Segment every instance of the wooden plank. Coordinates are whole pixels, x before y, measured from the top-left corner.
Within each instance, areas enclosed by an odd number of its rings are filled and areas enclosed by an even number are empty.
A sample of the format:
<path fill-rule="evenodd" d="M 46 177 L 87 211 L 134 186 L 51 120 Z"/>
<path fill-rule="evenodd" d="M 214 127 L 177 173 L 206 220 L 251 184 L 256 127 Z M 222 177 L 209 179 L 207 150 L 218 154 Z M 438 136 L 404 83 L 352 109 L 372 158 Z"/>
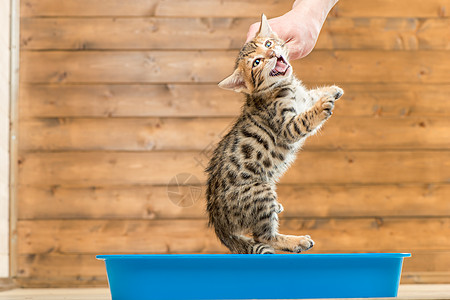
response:
<path fill-rule="evenodd" d="M 257 22 L 258 18 L 129 18 L 21 18 L 21 50 L 38 49 L 165 49 L 240 49 L 245 41 L 245 34 L 251 24 Z"/>
<path fill-rule="evenodd" d="M 236 53 L 232 52 L 212 52 L 198 51 L 186 53 L 182 51 L 158 52 L 125 52 L 121 51 L 107 52 L 89 51 L 91 52 L 22 52 L 21 61 L 21 82 L 57 82 L 61 83 L 86 82 L 113 82 L 117 83 L 130 82 L 157 82 L 161 83 L 180 82 L 213 82 L 218 81 L 232 71 L 233 63 Z M 44 64 L 46 68 L 42 69 Z M 39 62 L 34 61 L 36 58 Z"/>
<path fill-rule="evenodd" d="M 17 285 L 15 281 L 11 278 L 0 278 L 0 292 L 5 292 L 3 291 L 11 290 L 17 288 Z"/>
<path fill-rule="evenodd" d="M 121 150 L 131 151 L 168 150 L 202 150 L 210 144 L 218 142 L 221 136 L 225 135 L 225 130 L 233 125 L 234 119 L 212 118 L 169 119 L 155 118 L 129 118 L 113 119 L 44 119 L 24 121 L 21 124 L 21 133 L 20 137 L 21 149 L 25 151 L 44 150 Z"/>
<path fill-rule="evenodd" d="M 106 279 L 105 268 L 104 263 L 95 259 L 95 255 L 85 254 L 23 254 L 19 256 L 19 269 L 18 273 L 20 277 L 43 278 L 50 280 L 54 280 L 57 278 L 94 278 L 99 280 Z M 450 251 L 444 251 L 440 252 L 434 251 L 415 251 L 411 257 L 404 260 L 403 274 L 413 274 L 417 272 L 425 272 L 434 273 L 447 271 L 450 266 Z"/>
<path fill-rule="evenodd" d="M 232 92 L 223 90 L 214 85 L 163 85 L 94 85 L 73 86 L 67 85 L 23 85 L 21 90 L 20 111 L 22 117 L 84 116 L 93 117 L 115 117 L 122 116 L 126 117 L 165 116 L 189 117 L 196 116 L 236 116 L 239 112 L 243 101 L 242 96 Z"/>
<path fill-rule="evenodd" d="M 212 253 L 225 250 L 216 239 L 212 230 L 208 229 L 206 220 L 179 220 L 161 221 L 157 220 L 145 221 L 127 221 L 123 220 L 109 221 L 77 220 L 61 222 L 62 221 L 19 221 L 19 254 L 34 254 L 46 252 L 71 253 L 187 253 Z M 37 239 L 41 239 L 40 246 L 36 244 Z M 136 239 L 138 234 L 140 238 Z"/>
<path fill-rule="evenodd" d="M 206 218 L 204 191 L 204 186 L 199 186 L 203 192 L 197 197 L 191 206 L 179 206 L 168 196 L 169 186 L 153 186 L 114 187 L 106 188 L 101 187 L 85 188 L 69 188 L 58 187 L 38 188 L 21 186 L 19 190 L 19 210 L 20 214 L 19 219 L 75 219 L 79 218 L 88 219 L 122 219 L 126 218 L 133 219 L 202 219 Z"/>
<path fill-rule="evenodd" d="M 96 259 L 95 255 L 77 254 L 67 254 L 63 255 L 59 254 L 50 255 L 42 254 L 23 254 L 19 256 L 18 269 L 17 273 L 19 277 L 57 279 L 76 277 L 86 280 L 106 280 L 105 263 Z"/>
<path fill-rule="evenodd" d="M 246 16 L 257 17 L 263 12 L 272 17 L 284 14 L 292 7 L 292 1 L 284 0 L 277 1 L 273 0 L 261 2 L 254 0 L 191 0 L 183 1 L 171 0 L 167 1 L 154 0 L 150 1 L 136 0 L 124 2 L 119 0 L 98 0 L 94 2 L 87 0 L 67 0 L 55 4 L 55 0 L 26 0 L 21 2 L 21 15 L 26 17 L 33 16 L 188 16 L 211 17 L 242 17 Z M 430 0 L 426 1 L 416 0 L 361 0 L 359 1 L 340 1 L 331 13 L 336 16 L 365 17 L 444 17 L 449 15 L 447 9 L 450 4 L 449 0 Z"/>
<path fill-rule="evenodd" d="M 447 284 L 450 282 L 449 277 L 450 279 L 450 272 L 446 271 L 441 272 L 406 272 L 402 274 L 401 284 L 429 284 L 433 285 L 440 284 Z M 421 297 L 422 300 L 425 297 Z M 445 289 L 448 290 L 448 288 Z"/>
<path fill-rule="evenodd" d="M 30 16 L 112 16 L 116 15 L 127 16 L 133 16 L 154 15 L 155 7 L 159 1 L 138 0 L 126 1 L 126 2 L 118 0 L 98 0 L 94 2 L 87 0 L 73 0 L 60 2 L 56 2 L 53 0 L 26 0 L 21 2 L 21 17 Z"/>
<path fill-rule="evenodd" d="M 439 37 L 443 35 L 450 36 L 450 27 L 448 23 L 448 19 L 430 19 L 428 20 L 422 20 L 420 26 L 418 26 L 418 31 L 417 35 L 419 44 L 421 49 L 450 49 L 450 41 L 443 39 Z"/>
<path fill-rule="evenodd" d="M 315 49 L 368 49 L 391 50 L 408 50 L 429 49 L 430 45 L 421 41 L 418 36 L 417 28 L 420 27 L 420 20 L 412 18 L 337 18 L 329 17 L 323 27 L 316 45 Z M 436 37 L 445 32 L 432 27 L 425 30 L 429 33 Z M 439 44 L 435 44 L 436 48 L 430 49 L 447 49 L 439 45 L 443 45 L 448 38 L 448 34 L 446 37 L 442 37 L 444 41 Z"/>
<path fill-rule="evenodd" d="M 45 287 L 31 288 L 22 288 L 13 290 L 3 294 L 1 300 L 10 300 L 3 297 L 9 296 L 11 299 L 20 300 L 29 299 L 30 297 L 34 300 L 46 299 L 47 300 L 55 300 L 63 298 L 65 300 L 110 300 L 111 298 L 110 291 L 106 283 L 101 287 L 91 287 L 87 286 L 79 288 L 73 288 L 77 285 L 72 286 L 72 288 L 68 287 L 64 288 L 50 288 L 49 286 Z"/>
<path fill-rule="evenodd" d="M 138 51 L 126 52 L 122 51 L 106 52 L 98 51 L 76 52 L 71 51 L 39 52 L 32 52 L 24 51 L 21 56 L 21 79 L 23 83 L 44 83 L 48 82 L 59 83 L 152 83 L 199 82 L 210 83 L 219 81 L 231 73 L 236 53 L 232 51 L 195 51 L 187 53 L 182 51 Z M 293 66 L 301 79 L 307 82 L 335 82 L 358 83 L 364 82 L 379 83 L 449 83 L 450 65 L 441 62 L 450 60 L 450 51 L 358 51 L 315 51 L 304 59 L 293 62 Z"/>
<path fill-rule="evenodd" d="M 246 0 L 242 1 L 232 0 L 212 0 L 165 1 L 157 0 L 134 0 L 125 2 L 118 0 L 97 0 L 95 3 L 89 0 L 67 0 L 56 4 L 54 0 L 26 0 L 21 2 L 21 15 L 26 17 L 33 16 L 189 16 L 212 17 L 222 16 L 237 17 L 248 16 L 255 17 L 259 17 L 262 11 L 272 16 L 283 14 L 292 7 L 292 1 L 288 0 L 284 0 L 278 1 L 274 0 L 261 2 L 256 0 Z"/>
<path fill-rule="evenodd" d="M 66 300 L 110 300 L 110 292 L 107 286 L 106 282 L 102 287 L 94 288 L 87 287 L 83 288 L 73 288 L 79 285 L 74 280 L 72 287 L 64 288 L 58 288 L 58 286 L 54 286 L 55 288 L 16 289 L 2 294 L 3 297 L 14 297 L 15 300 L 21 300 L 26 299 L 31 296 L 40 299 L 54 300 L 64 296 Z M 398 299 L 403 300 L 412 300 L 416 299 L 429 300 L 445 299 L 449 298 L 449 284 L 401 284 L 399 287 Z M 54 282 L 46 282 L 47 285 L 52 284 L 53 286 Z M 11 300 L 9 299 L 3 298 L 2 300 Z M 23 282 L 22 278 L 19 282 Z"/>
<path fill-rule="evenodd" d="M 450 86 L 445 85 L 389 84 L 341 84 L 345 91 L 345 95 L 335 107 L 335 113 L 340 115 L 369 116 L 399 116 L 403 117 L 414 116 L 420 117 L 425 116 L 448 116 L 447 109 L 450 105 L 450 101 L 447 96 L 447 91 L 450 92 Z"/>
<path fill-rule="evenodd" d="M 450 0 L 430 0 L 426 1 L 414 0 L 376 0 L 372 1 L 368 0 L 362 1 L 340 1 L 330 15 L 339 16 L 366 17 L 381 17 L 379 16 L 388 17 L 448 17 L 448 8 L 450 5 Z"/>
<path fill-rule="evenodd" d="M 16 78 L 13 74 L 13 82 L 9 73 L 14 72 L 16 66 L 15 61 L 12 65 L 12 45 L 11 40 L 15 41 L 15 37 L 11 39 L 11 35 L 14 31 L 15 25 L 12 29 L 11 23 L 15 22 L 15 16 L 12 12 L 12 1 L 0 3 L 0 63 L 2 66 L 0 69 L 0 167 L 0 201 L 0 291 L 8 287 L 13 287 L 12 283 L 4 279 L 10 277 L 10 240 L 14 237 L 10 232 L 10 220 L 16 216 L 10 214 L 10 207 L 16 203 L 10 200 L 9 188 L 10 188 L 10 158 L 9 153 L 10 147 L 10 126 L 11 122 L 10 117 L 10 102 L 16 103 L 10 90 L 15 90 L 16 86 L 14 80 Z M 13 19 L 9 18 L 13 14 Z"/>
<path fill-rule="evenodd" d="M 225 247 L 220 245 L 212 230 L 207 228 L 206 220 L 50 220 L 28 221 L 23 220 L 18 222 L 19 248 L 19 254 L 58 253 L 78 254 L 84 253 L 213 253 L 226 251 Z M 364 252 L 371 251 L 390 251 L 397 252 L 438 250 L 442 251 L 450 249 L 450 241 L 447 237 L 450 233 L 450 218 L 364 218 L 360 219 L 281 219 L 280 230 L 287 234 L 310 234 L 316 243 L 313 252 L 337 251 L 341 252 L 350 251 Z"/>
<path fill-rule="evenodd" d="M 21 118 L 38 117 L 158 117 L 237 116 L 244 99 L 242 95 L 218 88 L 215 84 L 209 85 L 164 84 L 158 85 L 31 85 L 23 84 L 21 88 L 20 99 L 19 103 Z M 344 84 L 339 84 L 345 91 L 345 95 L 338 103 L 335 108 L 335 115 L 366 117 L 372 116 L 383 117 L 450 117 L 450 85 L 412 84 Z M 312 84 L 306 85 L 313 88 Z"/>
<path fill-rule="evenodd" d="M 421 272 L 447 272 L 450 268 L 450 260 L 449 251 L 414 251 L 411 258 L 405 259 L 404 264 L 404 271 L 408 273 Z"/>
<path fill-rule="evenodd" d="M 199 181 L 203 182 L 205 175 L 203 171 L 209 159 L 212 148 L 207 148 L 202 152 L 151 152 L 147 153 L 137 152 L 66 152 L 44 153 L 23 153 L 19 162 L 19 180 L 22 185 L 47 186 L 61 185 L 66 186 L 95 186 L 155 184 L 165 185 L 178 174 L 189 173 L 197 177 Z M 376 152 L 368 151 L 317 151 L 313 152 L 302 152 L 294 164 L 280 181 L 285 184 L 318 184 L 375 183 L 379 184 L 388 183 L 441 183 L 448 182 L 450 177 L 450 163 L 448 159 L 449 151 L 381 151 Z"/>
<path fill-rule="evenodd" d="M 18 108 L 19 104 L 20 80 L 19 81 L 20 57 L 20 0 L 10 0 L 11 9 L 9 18 L 11 28 L 9 44 L 10 44 L 10 62 L 9 99 L 7 101 L 9 105 L 8 111 L 9 117 L 8 119 L 9 123 L 9 150 L 7 161 L 9 163 L 2 168 L 9 169 L 9 178 L 8 183 L 9 189 L 3 192 L 8 194 L 9 208 L 9 276 L 15 279 L 17 266 L 17 233 L 16 229 L 18 212 L 17 211 L 17 203 L 18 169 L 18 163 L 19 148 L 17 136 L 18 132 L 19 116 Z"/>
<path fill-rule="evenodd" d="M 450 293 L 450 286 L 445 284 L 422 284 L 424 285 L 416 284 L 411 284 L 407 285 L 399 285 L 399 295 L 397 295 L 403 299 L 407 299 L 408 295 L 412 299 L 418 296 L 424 299 L 430 299 L 449 298 L 448 294 Z"/>
<path fill-rule="evenodd" d="M 194 0 L 180 1 L 170 0 L 160 4 L 155 14 L 163 16 L 177 16 L 186 15 L 187 11 L 191 11 L 188 14 L 195 16 L 205 16 L 203 17 L 220 16 L 224 15 L 227 16 L 259 16 L 262 12 L 266 13 L 268 17 L 275 17 L 283 14 L 290 10 L 292 6 L 292 1 L 280 0 L 282 1 L 272 0 L 267 1 L 247 0 L 245 1 L 229 0 L 222 1 L 218 0 L 211 1 L 205 0 Z"/>
<path fill-rule="evenodd" d="M 119 152 L 115 153 L 107 152 L 65 152 L 63 153 L 30 153 L 23 156 L 19 163 L 20 165 L 19 180 L 22 185 L 55 185 L 86 186 L 111 185 L 144 184 L 166 184 L 179 173 L 191 173 L 200 180 L 204 179 L 204 168 L 202 164 L 206 164 L 205 155 L 198 152 L 170 152 L 136 153 Z M 35 172 L 41 173 L 37 178 Z"/>
<path fill-rule="evenodd" d="M 205 206 L 206 201 L 204 195 L 205 187 L 201 186 L 203 192 L 195 200 L 191 206 L 184 207 L 176 205 L 168 196 L 168 186 L 145 186 L 80 188 L 46 187 L 41 188 L 24 186 L 20 186 L 18 191 L 19 219 L 23 220 L 44 219 L 196 219 L 206 219 Z M 310 217 L 346 217 L 433 216 L 450 216 L 450 185 L 446 184 L 429 185 L 423 184 L 415 185 L 382 185 L 366 186 L 349 185 L 341 186 L 320 186 L 278 185 L 277 190 L 278 198 L 285 208 L 281 218 Z"/>
<path fill-rule="evenodd" d="M 50 279 L 46 278 L 34 278 L 16 277 L 15 281 L 16 281 L 18 286 L 28 289 L 35 290 L 41 288 L 44 295 L 46 290 L 47 291 L 54 295 L 54 293 L 51 293 L 51 288 L 55 288 L 59 291 L 66 291 L 65 287 L 66 288 L 76 288 L 77 291 L 81 288 L 104 288 L 105 290 L 104 296 L 100 295 L 95 298 L 89 298 L 89 300 L 111 300 L 110 295 L 106 279 L 79 278 L 54 278 Z M 44 296 L 46 300 L 51 300 L 48 296 Z M 74 300 L 75 299 L 80 300 L 79 296 L 75 296 Z M 69 299 L 67 293 L 65 293 L 66 299 Z M 60 298 L 56 295 L 56 299 Z M 80 293 L 76 291 L 75 294 Z"/>
<path fill-rule="evenodd" d="M 330 17 L 325 24 L 320 35 L 315 49 L 369 49 L 392 50 L 446 50 L 450 49 L 450 19 L 444 18 L 430 18 L 426 19 L 406 18 L 336 18 Z"/>
<path fill-rule="evenodd" d="M 202 150 L 217 142 L 225 135 L 235 122 L 235 118 L 107 118 L 100 119 L 83 118 L 48 118 L 22 121 L 20 126 L 19 142 L 23 151 L 52 151 L 101 150 L 138 151 L 161 150 Z M 322 129 L 321 134 L 310 138 L 303 149 L 308 150 L 334 150 L 338 149 L 351 150 L 410 149 L 418 150 L 425 149 L 450 149 L 450 118 L 393 118 L 341 117 L 336 112 Z"/>
<path fill-rule="evenodd" d="M 98 50 L 113 49 L 117 50 L 136 49 L 144 50 L 155 49 L 238 49 L 243 45 L 249 25 L 256 22 L 258 18 L 104 18 L 21 18 L 21 50 L 42 50 L 49 49 L 68 50 L 72 49 L 83 50 Z M 383 18 L 331 18 L 325 23 L 315 49 L 339 49 L 343 50 L 354 49 L 405 50 L 444 50 L 450 48 L 450 19 Z"/>
<path fill-rule="evenodd" d="M 56 288 L 59 290 L 63 288 L 76 288 L 76 290 L 87 287 L 90 288 L 96 287 L 97 288 L 105 288 L 105 295 L 102 299 L 100 296 L 97 300 L 105 299 L 103 300 L 109 300 L 109 293 L 107 288 L 108 284 L 106 278 L 102 279 L 103 278 L 90 279 L 70 277 L 66 278 L 33 278 L 19 277 L 15 279 L 17 286 L 34 289 L 45 287 L 45 291 L 51 288 Z M 450 272 L 403 272 L 402 275 L 400 288 L 405 285 L 418 284 L 422 285 L 427 284 L 433 286 L 437 284 L 449 284 Z M 407 300 L 416 300 L 418 296 L 404 297 L 399 296 L 398 299 Z M 434 298 L 430 296 L 426 298 L 422 297 L 419 299 L 442 299 L 440 298 Z"/>
<path fill-rule="evenodd" d="M 433 119 L 423 118 L 374 118 L 360 117 L 356 118 L 340 117 L 335 113 L 333 118 L 329 120 L 318 135 L 311 137 L 310 141 L 306 143 L 305 150 L 339 149 L 352 150 L 374 150 L 397 149 L 410 149 L 414 150 L 429 149 L 450 149 L 450 119 L 448 118 L 437 118 Z M 449 142 L 443 142 L 441 138 Z"/>

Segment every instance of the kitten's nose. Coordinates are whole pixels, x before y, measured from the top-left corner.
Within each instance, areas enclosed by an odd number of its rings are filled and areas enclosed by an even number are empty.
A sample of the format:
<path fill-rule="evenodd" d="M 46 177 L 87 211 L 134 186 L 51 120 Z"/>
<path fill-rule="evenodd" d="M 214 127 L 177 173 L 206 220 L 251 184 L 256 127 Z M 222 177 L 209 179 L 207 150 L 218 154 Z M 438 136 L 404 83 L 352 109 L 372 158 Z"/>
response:
<path fill-rule="evenodd" d="M 272 58 L 277 56 L 275 51 L 272 49 L 268 49 L 266 53 L 267 57 Z"/>

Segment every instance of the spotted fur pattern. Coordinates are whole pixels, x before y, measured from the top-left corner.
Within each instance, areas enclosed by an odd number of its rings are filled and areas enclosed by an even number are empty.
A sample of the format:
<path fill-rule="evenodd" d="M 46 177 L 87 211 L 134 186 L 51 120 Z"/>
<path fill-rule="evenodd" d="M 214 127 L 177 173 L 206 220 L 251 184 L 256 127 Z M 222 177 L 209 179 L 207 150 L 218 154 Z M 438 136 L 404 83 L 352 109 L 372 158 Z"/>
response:
<path fill-rule="evenodd" d="M 276 191 L 276 183 L 294 160 L 297 152 L 304 143 L 306 138 L 315 133 L 331 115 L 335 101 L 342 96 L 343 92 L 340 88 L 334 86 L 308 90 L 289 72 L 271 77 L 276 63 L 283 65 L 283 59 L 287 61 L 287 51 L 283 41 L 279 40 L 271 30 L 263 27 L 267 24 L 263 18 L 259 34 L 242 48 L 237 59 L 234 73 L 222 83 L 222 87 L 233 89 L 242 92 L 247 96 L 241 113 L 233 127 L 218 145 L 207 168 L 207 209 L 209 221 L 220 241 L 234 253 L 264 254 L 273 253 L 277 250 L 288 251 L 298 253 L 310 249 L 315 244 L 308 235 L 302 236 L 285 235 L 278 232 L 278 214 L 283 211 L 283 207 L 278 201 Z M 261 59 L 259 64 L 253 63 L 257 58 Z"/>

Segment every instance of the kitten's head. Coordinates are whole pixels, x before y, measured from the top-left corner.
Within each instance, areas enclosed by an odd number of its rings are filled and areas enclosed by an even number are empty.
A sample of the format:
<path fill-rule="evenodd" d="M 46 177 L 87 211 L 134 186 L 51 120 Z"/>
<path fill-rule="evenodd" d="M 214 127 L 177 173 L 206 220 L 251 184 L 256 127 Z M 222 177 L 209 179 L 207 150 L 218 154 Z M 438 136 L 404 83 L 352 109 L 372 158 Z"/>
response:
<path fill-rule="evenodd" d="M 236 61 L 235 70 L 231 75 L 219 83 L 219 87 L 249 94 L 251 94 L 272 85 L 278 81 L 284 80 L 292 76 L 292 68 L 288 61 L 288 51 L 284 41 L 281 40 L 271 29 L 264 13 L 261 19 L 261 25 L 259 31 L 254 39 L 247 43 L 242 48 Z"/>

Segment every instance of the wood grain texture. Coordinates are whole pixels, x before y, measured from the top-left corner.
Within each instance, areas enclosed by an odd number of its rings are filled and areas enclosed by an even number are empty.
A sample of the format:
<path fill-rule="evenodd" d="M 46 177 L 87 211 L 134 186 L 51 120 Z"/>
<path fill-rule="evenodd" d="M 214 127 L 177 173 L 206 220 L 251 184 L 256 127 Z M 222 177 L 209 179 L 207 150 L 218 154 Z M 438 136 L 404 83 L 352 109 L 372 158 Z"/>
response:
<path fill-rule="evenodd" d="M 261 11 L 272 18 L 290 10 L 293 0 L 95 0 L 22 0 L 21 5 L 21 56 L 19 106 L 18 242 L 17 281 L 22 287 L 106 285 L 103 263 L 93 259 L 96 253 L 222 253 L 227 251 L 206 226 L 204 190 L 204 170 L 214 145 L 239 113 L 243 100 L 241 95 L 217 88 L 216 83 L 231 73 L 235 58 L 250 24 L 259 19 Z M 341 0 L 332 11 L 324 26 L 314 51 L 304 59 L 292 63 L 297 75 L 309 87 L 336 83 L 345 90 L 345 96 L 337 102 L 333 117 L 318 135 L 309 140 L 295 163 L 281 181 L 277 191 L 286 211 L 280 215 L 282 233 L 311 234 L 317 244 L 312 252 L 413 252 L 413 257 L 405 261 L 403 282 L 427 283 L 450 282 L 450 203 L 450 96 L 450 22 L 448 16 L 450 0 Z M 174 176 L 196 176 L 190 185 L 176 189 Z M 186 194 L 193 205 L 182 207 L 179 202 Z"/>
<path fill-rule="evenodd" d="M 21 87 L 20 102 L 20 118 L 69 117 L 191 117 L 207 116 L 234 117 L 239 114 L 244 97 L 239 94 L 218 88 L 215 84 L 209 85 L 168 84 L 146 85 L 32 85 L 25 85 Z M 338 83 L 345 91 L 344 97 L 340 99 L 334 110 L 336 116 L 379 117 L 450 117 L 450 84 L 380 84 L 364 83 L 358 84 Z M 307 83 L 308 88 L 314 88 L 317 84 Z"/>
<path fill-rule="evenodd" d="M 315 49 L 368 49 L 391 50 L 446 50 L 450 49 L 449 30 L 450 20 L 446 18 L 441 19 L 431 18 L 427 19 L 417 18 L 338 18 L 328 18 L 322 30 Z"/>
<path fill-rule="evenodd" d="M 89 300 L 110 300 L 110 293 L 108 287 L 108 283 L 106 278 L 86 278 L 82 277 L 76 278 L 69 277 L 69 278 L 60 277 L 56 278 L 30 277 L 17 277 L 15 280 L 18 286 L 28 289 L 41 289 L 41 291 L 49 291 L 53 295 L 51 288 L 55 288 L 59 291 L 62 291 L 65 295 L 67 300 L 69 295 L 65 294 L 66 288 L 75 288 L 75 299 L 79 300 L 79 290 L 81 289 L 102 288 L 107 289 L 103 296 L 95 296 L 95 298 Z M 45 299 L 49 299 L 47 295 Z"/>
<path fill-rule="evenodd" d="M 81 280 L 95 280 L 102 279 L 106 281 L 105 263 L 96 259 L 95 255 L 85 254 L 68 254 L 70 255 L 52 254 L 48 255 L 44 254 L 23 254 L 19 256 L 19 264 L 18 277 L 45 278 L 50 278 L 54 280 L 57 278 L 70 278 L 77 277 Z"/>
<path fill-rule="evenodd" d="M 71 287 L 61 288 L 56 288 L 59 286 L 52 285 L 56 283 L 52 281 L 51 285 L 55 288 L 37 289 L 17 289 L 9 291 L 3 293 L 0 299 L 5 300 L 11 300 L 6 297 L 14 297 L 15 300 L 28 300 L 29 297 L 38 297 L 38 299 L 45 299 L 49 300 L 55 298 L 65 296 L 67 300 L 110 300 L 110 292 L 105 281 L 103 285 L 94 288 L 88 287 L 83 288 L 77 287 L 76 282 L 74 282 L 75 285 Z M 418 299 L 419 296 L 423 300 L 436 300 L 449 298 L 449 284 L 400 284 L 398 294 L 398 299 L 405 300 L 411 300 Z M 40 282 L 37 280 L 27 280 L 27 282 Z M 23 282 L 24 280 L 20 278 L 19 282 Z"/>
<path fill-rule="evenodd" d="M 214 85 L 175 85 L 171 84 L 151 85 L 132 85 L 42 85 L 23 85 L 21 94 L 20 109 L 21 117 L 25 118 L 32 117 L 82 116 L 93 117 L 120 117 L 173 116 L 182 117 L 205 116 L 237 116 L 243 101 L 242 96 L 232 92 L 223 90 Z"/>
<path fill-rule="evenodd" d="M 98 150 L 139 151 L 162 150 L 196 150 L 201 151 L 214 145 L 224 136 L 233 125 L 235 118 L 229 118 L 117 118 L 94 119 L 89 118 L 53 118 L 22 121 L 20 127 L 20 142 L 24 151 L 73 151 L 82 150 L 87 151 Z M 317 135 L 309 138 L 305 145 L 304 150 L 335 150 L 339 149 L 350 150 L 412 149 L 418 150 L 429 149 L 450 149 L 450 118 L 393 118 L 341 117 L 336 113 Z M 397 138 L 402 135 L 402 139 Z"/>
<path fill-rule="evenodd" d="M 136 49 L 140 50 L 177 49 L 240 49 L 245 41 L 245 33 L 250 25 L 259 19 L 257 18 L 144 18 L 101 18 L 79 18 L 21 18 L 21 50 L 105 50 L 112 49 L 119 50 Z M 315 49 L 320 50 L 338 49 L 343 50 L 355 49 L 390 50 L 442 50 L 450 48 L 450 19 L 384 18 L 336 18 L 330 17 L 325 23 Z"/>
<path fill-rule="evenodd" d="M 171 0 L 164 1 L 160 0 L 134 0 L 125 2 L 118 0 L 102 0 L 94 2 L 87 0 L 67 0 L 56 5 L 53 0 L 26 0 L 21 2 L 21 16 L 30 16 L 166 16 L 225 17 L 248 17 L 258 17 L 262 11 L 271 17 L 282 15 L 292 7 L 292 0 L 275 1 L 271 0 L 262 2 L 254 0 L 187 0 L 183 1 Z M 420 0 L 361 0 L 359 1 L 340 1 L 330 14 L 334 16 L 367 17 L 447 17 L 448 13 L 449 0 L 429 0 L 425 2 Z"/>
<path fill-rule="evenodd" d="M 196 49 L 238 49 L 245 43 L 244 33 L 252 23 L 256 22 L 258 18 L 116 18 L 91 18 L 87 20 L 83 18 L 22 18 L 21 23 L 22 28 L 21 45 L 21 50 L 42 49 Z"/>
<path fill-rule="evenodd" d="M 381 17 L 379 16 L 388 17 L 448 17 L 448 8 L 450 4 L 450 0 L 431 0 L 426 2 L 418 0 L 375 0 L 373 1 L 367 0 L 361 1 L 340 1 L 336 7 L 332 10 L 331 15 L 340 16 L 374 17 Z"/>
<path fill-rule="evenodd" d="M 207 148 L 202 152 L 151 152 L 147 153 L 133 152 L 66 152 L 44 153 L 29 153 L 22 157 L 19 166 L 19 179 L 22 185 L 45 186 L 102 186 L 140 184 L 166 185 L 176 175 L 182 173 L 189 173 L 195 175 L 202 183 L 205 178 L 204 169 L 208 161 L 211 148 Z M 339 184 L 354 183 L 358 184 L 371 183 L 383 184 L 388 183 L 444 183 L 449 181 L 450 175 L 449 151 L 316 151 L 300 153 L 299 157 L 282 179 L 280 183 L 291 184 Z"/>
<path fill-rule="evenodd" d="M 446 271 L 442 271 L 444 272 L 408 272 L 402 273 L 402 276 L 401 283 L 414 284 L 449 284 L 450 272 Z"/>
<path fill-rule="evenodd" d="M 104 262 L 96 260 L 94 255 L 86 254 L 51 254 L 23 254 L 19 256 L 19 262 L 20 268 L 19 273 L 20 277 L 45 278 L 55 280 L 58 278 L 78 278 L 81 280 L 86 280 L 93 279 L 97 280 L 102 279 L 106 280 Z M 404 259 L 403 278 L 416 276 L 422 272 L 432 274 L 434 273 L 447 272 L 450 267 L 450 252 L 446 251 L 432 251 L 428 252 L 418 251 L 414 251 L 411 258 Z M 414 278 L 409 279 L 414 281 Z"/>
<path fill-rule="evenodd" d="M 21 83 L 28 83 L 129 83 L 133 82 L 146 83 L 217 83 L 231 73 L 234 60 L 236 56 L 235 51 L 195 51 L 189 53 L 189 60 L 184 51 L 135 51 L 131 52 L 117 51 L 106 52 L 96 51 L 79 52 L 67 51 L 57 51 L 53 52 L 22 52 L 21 61 Z M 292 65 L 299 78 L 307 82 L 335 82 L 358 83 L 364 82 L 379 83 L 449 83 L 450 65 L 440 63 L 450 60 L 450 52 L 444 51 L 355 51 L 327 51 L 315 51 L 300 61 L 294 61 Z"/>
<path fill-rule="evenodd" d="M 206 219 L 204 192 L 198 196 L 192 206 L 185 207 L 177 206 L 169 196 L 167 186 L 150 186 L 96 187 L 89 188 L 37 187 L 19 186 L 19 220 L 52 219 L 159 219 Z M 409 184 L 404 185 L 334 185 L 320 186 L 280 185 L 277 189 L 278 198 L 285 208 L 281 218 L 309 217 L 383 217 L 402 216 L 406 217 L 417 216 L 450 216 L 450 185 L 446 184 Z M 203 192 L 206 188 L 201 186 Z"/>
<path fill-rule="evenodd" d="M 219 243 L 212 230 L 207 228 L 206 220 L 43 220 L 27 221 L 18 222 L 19 247 L 19 254 L 58 253 L 64 254 L 89 253 L 208 253 L 226 252 L 226 248 Z M 289 234 L 310 234 L 317 244 L 312 252 L 343 251 L 371 252 L 374 248 L 381 252 L 395 252 L 445 250 L 450 248 L 450 241 L 447 237 L 450 233 L 450 218 L 365 218 L 361 219 L 281 219 L 280 231 Z"/>
<path fill-rule="evenodd" d="M 229 16 L 233 17 L 238 16 L 246 16 L 259 17 L 262 10 L 269 15 L 279 15 L 284 13 L 292 7 L 292 1 L 288 0 L 277 1 L 273 0 L 263 2 L 254 0 L 236 1 L 238 0 L 227 0 L 223 1 L 217 0 L 187 0 L 183 1 L 171 0 L 167 1 L 157 0 L 134 0 L 125 2 L 118 0 L 102 0 L 94 2 L 87 0 L 69 0 L 57 4 L 52 0 L 26 0 L 21 3 L 21 15 L 24 16 L 169 16 L 173 17 L 194 16 L 206 17 Z"/>
<path fill-rule="evenodd" d="M 121 51 L 108 52 L 90 51 L 88 52 L 23 52 L 21 58 L 21 64 L 25 66 L 21 72 L 21 81 L 30 83 L 49 82 L 69 83 L 78 82 L 112 82 L 116 83 L 131 82 L 152 82 L 156 83 L 177 82 L 217 82 L 231 72 L 236 53 L 231 51 L 219 52 L 196 51 L 190 53 L 189 57 L 182 51 L 125 52 Z"/>

